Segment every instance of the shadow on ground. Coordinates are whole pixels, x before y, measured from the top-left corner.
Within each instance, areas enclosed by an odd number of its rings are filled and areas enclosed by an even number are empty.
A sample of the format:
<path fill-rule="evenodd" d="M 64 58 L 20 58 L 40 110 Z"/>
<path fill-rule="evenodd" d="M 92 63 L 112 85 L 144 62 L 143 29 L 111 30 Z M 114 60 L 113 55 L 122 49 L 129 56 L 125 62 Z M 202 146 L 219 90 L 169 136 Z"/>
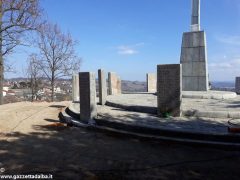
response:
<path fill-rule="evenodd" d="M 36 173 L 53 174 L 54 179 L 150 179 L 238 179 L 240 174 L 238 165 L 240 162 L 240 153 L 238 152 L 187 146 L 160 142 L 150 142 L 134 139 L 114 136 L 110 134 L 104 134 L 77 128 L 63 126 L 55 122 L 58 120 L 46 119 L 51 124 L 42 126 L 38 125 L 33 126 L 34 132 L 27 134 L 23 134 L 17 132 L 5 135 L 6 140 L 0 140 L 0 158 L 1 166 L 5 168 L 5 174 L 31 174 Z"/>
<path fill-rule="evenodd" d="M 49 119 L 43 119 L 48 122 L 54 122 L 52 123 L 56 122 L 55 123 L 59 122 L 59 120 Z"/>
<path fill-rule="evenodd" d="M 48 106 L 50 107 L 59 109 L 64 108 L 67 106 L 57 105 L 50 105 L 52 106 Z"/>
<path fill-rule="evenodd" d="M 123 109 L 112 107 L 114 108 L 109 108 L 109 110 L 105 112 L 101 112 L 99 115 L 100 119 L 104 119 L 113 122 L 126 123 L 130 125 L 145 126 L 164 129 L 173 130 L 184 131 L 198 133 L 208 133 L 215 134 L 213 133 L 222 134 L 228 133 L 228 119 L 221 119 L 199 118 L 194 117 L 190 118 L 171 118 L 173 117 L 165 118 L 159 118 L 155 115 L 146 114 L 142 113 L 131 112 Z M 123 113 L 126 112 L 128 113 Z"/>

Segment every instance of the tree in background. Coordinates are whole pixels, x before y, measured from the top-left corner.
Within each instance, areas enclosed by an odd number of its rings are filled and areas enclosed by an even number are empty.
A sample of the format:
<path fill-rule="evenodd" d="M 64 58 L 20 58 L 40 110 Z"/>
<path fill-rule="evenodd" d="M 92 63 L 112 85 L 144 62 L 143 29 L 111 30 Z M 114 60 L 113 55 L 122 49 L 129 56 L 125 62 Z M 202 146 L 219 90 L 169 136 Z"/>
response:
<path fill-rule="evenodd" d="M 31 30 L 35 30 L 38 25 L 38 20 L 40 16 L 39 0 L 0 0 L 0 105 L 3 104 L 3 96 L 2 89 L 3 91 L 4 71 L 4 59 L 7 55 L 11 53 L 16 46 L 23 44 L 23 41 L 25 33 Z"/>
<path fill-rule="evenodd" d="M 39 33 L 39 37 L 38 46 L 40 53 L 40 57 L 38 61 L 41 68 L 45 75 L 51 83 L 51 100 L 54 101 L 54 91 L 56 80 L 63 77 L 70 76 L 76 71 L 80 70 L 80 65 L 81 59 L 76 55 L 75 48 L 77 42 L 73 40 L 70 34 L 66 34 L 62 33 L 59 27 L 55 24 L 48 23 L 41 26 Z"/>
<path fill-rule="evenodd" d="M 27 74 L 30 80 L 30 85 L 32 97 L 32 101 L 33 103 L 34 99 L 35 96 L 37 100 L 38 95 L 38 93 L 37 95 L 39 88 L 40 90 L 39 84 L 40 86 L 41 77 L 41 73 L 38 62 L 37 57 L 37 55 L 35 54 L 31 54 L 29 57 L 28 61 Z"/>

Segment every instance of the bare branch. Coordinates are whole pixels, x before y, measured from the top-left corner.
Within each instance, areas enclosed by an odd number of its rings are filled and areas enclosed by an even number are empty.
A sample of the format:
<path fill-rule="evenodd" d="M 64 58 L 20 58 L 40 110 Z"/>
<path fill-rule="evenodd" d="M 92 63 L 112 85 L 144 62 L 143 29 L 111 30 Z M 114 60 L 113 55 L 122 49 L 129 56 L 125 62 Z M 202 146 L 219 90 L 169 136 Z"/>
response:
<path fill-rule="evenodd" d="M 30 80 L 30 83 L 32 95 L 32 101 L 34 101 L 34 97 L 37 98 L 38 96 L 39 84 L 41 72 L 40 69 L 38 61 L 39 63 L 39 61 L 36 54 L 31 54 L 28 59 L 28 66 L 26 70 L 27 70 L 27 74 Z"/>
<path fill-rule="evenodd" d="M 52 24 L 48 23 L 41 26 L 39 30 L 39 39 L 38 46 L 40 51 L 41 61 L 39 61 L 41 68 L 46 76 L 51 81 L 52 89 L 52 101 L 53 99 L 55 82 L 57 78 L 69 76 L 77 69 L 79 70 L 80 68 L 80 63 L 81 59 L 77 57 L 77 56 L 74 49 L 76 44 L 76 43 L 72 38 L 70 34 L 66 34 L 62 33 L 60 29 L 56 24 Z"/>
<path fill-rule="evenodd" d="M 39 18 L 42 11 L 39 7 L 39 0 L 0 0 L 0 105 L 3 104 L 3 95 L 2 95 L 4 75 L 4 60 L 5 56 L 13 52 L 13 51 L 16 46 L 24 44 L 23 41 L 26 33 L 30 31 L 38 29 L 40 23 Z M 6 70 L 8 70 L 7 68 L 6 66 Z"/>

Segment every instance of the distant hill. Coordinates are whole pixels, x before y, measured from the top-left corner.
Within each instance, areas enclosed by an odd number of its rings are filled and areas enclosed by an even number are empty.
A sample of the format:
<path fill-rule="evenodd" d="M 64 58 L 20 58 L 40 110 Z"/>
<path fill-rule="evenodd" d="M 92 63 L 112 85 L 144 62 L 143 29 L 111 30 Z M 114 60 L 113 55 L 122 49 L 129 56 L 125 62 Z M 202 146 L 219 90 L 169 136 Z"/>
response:
<path fill-rule="evenodd" d="M 122 80 L 122 91 L 125 92 L 145 92 L 147 91 L 146 82 L 134 81 L 132 81 Z"/>
<path fill-rule="evenodd" d="M 235 88 L 235 82 L 212 82 L 212 85 L 213 87 L 222 88 L 220 87 L 225 88 Z"/>
<path fill-rule="evenodd" d="M 227 91 L 231 91 L 235 92 L 235 82 L 219 82 L 215 81 L 217 82 L 212 82 L 212 88 L 210 89 L 215 90 Z"/>
<path fill-rule="evenodd" d="M 140 81 L 134 81 L 122 80 L 122 91 L 125 92 L 145 92 L 147 91 L 146 82 Z M 227 81 L 220 82 L 218 81 L 213 81 L 212 84 L 212 90 L 224 90 L 235 91 L 235 82 Z M 26 81 L 27 79 L 28 78 L 19 77 L 18 78 L 14 78 L 8 79 L 6 80 L 15 81 Z M 57 81 L 71 81 L 71 79 L 60 79 Z M 42 78 L 43 80 L 47 80 L 46 78 Z M 98 86 L 98 83 L 95 84 Z"/>
<path fill-rule="evenodd" d="M 18 77 L 16 78 L 8 78 L 4 80 L 7 81 L 18 81 L 16 82 L 23 81 L 28 81 L 29 79 L 30 78 L 22 77 Z M 60 78 L 56 81 L 71 81 L 71 79 L 67 78 Z M 43 80 L 48 80 L 48 78 L 42 77 L 42 78 L 39 79 Z"/>

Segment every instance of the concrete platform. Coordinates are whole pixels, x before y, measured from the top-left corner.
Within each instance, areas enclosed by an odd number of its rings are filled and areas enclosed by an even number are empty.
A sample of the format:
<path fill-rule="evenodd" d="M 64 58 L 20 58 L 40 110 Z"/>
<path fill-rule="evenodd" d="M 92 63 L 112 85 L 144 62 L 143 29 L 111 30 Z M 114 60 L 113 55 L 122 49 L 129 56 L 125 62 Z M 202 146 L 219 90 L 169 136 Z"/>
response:
<path fill-rule="evenodd" d="M 184 116 L 203 117 L 214 118 L 240 118 L 240 96 L 236 96 L 235 98 L 227 99 L 214 99 L 210 98 L 210 99 L 201 98 L 197 99 L 195 95 L 195 98 L 182 98 L 182 110 Z M 130 111 L 141 112 L 153 114 L 157 114 L 157 96 L 153 94 L 121 94 L 123 95 L 111 96 L 107 96 L 107 105 L 110 106 L 124 109 Z M 218 94 L 224 95 L 223 94 L 227 95 L 227 93 L 218 92 Z M 229 92 L 229 96 L 233 93 Z"/>
<path fill-rule="evenodd" d="M 69 109 L 67 110 L 75 114 L 75 119 L 73 116 L 69 116 L 68 113 L 63 112 L 60 116 L 63 121 L 74 125 L 102 132 L 115 133 L 126 136 L 144 138 L 155 140 L 171 141 L 178 142 L 186 144 L 197 144 L 211 146 L 215 147 L 234 148 L 240 149 L 240 134 L 230 133 L 228 131 L 228 119 L 214 118 L 198 118 L 194 117 L 164 118 L 160 118 L 152 114 L 137 112 L 132 112 L 124 110 L 124 109 L 106 106 L 98 106 L 98 115 L 96 119 L 95 118 L 96 124 L 94 125 L 90 125 L 82 123 L 79 119 L 79 104 L 70 104 Z"/>
<path fill-rule="evenodd" d="M 160 118 L 152 114 L 137 112 L 133 112 L 124 110 L 124 109 L 107 106 L 98 106 L 98 116 L 101 120 L 102 117 L 110 121 L 120 122 L 124 123 L 140 125 L 142 126 L 155 128 L 158 127 L 164 129 L 177 130 L 191 132 L 201 133 L 222 134 L 229 134 L 227 129 L 228 123 L 229 118 L 225 119 L 226 118 L 207 118 L 185 117 L 178 117 Z M 71 112 L 75 113 L 75 118 L 79 117 L 80 113 L 79 108 L 80 110 L 79 104 L 73 103 L 68 107 Z"/>
<path fill-rule="evenodd" d="M 183 98 L 201 99 L 214 99 L 219 100 L 232 99 L 237 97 L 237 94 L 235 92 L 219 91 L 183 91 Z"/>
<path fill-rule="evenodd" d="M 129 94 L 115 95 L 107 97 L 107 102 L 106 106 L 98 106 L 98 115 L 96 119 L 96 123 L 94 126 L 82 123 L 79 118 L 80 116 L 80 107 L 79 103 L 73 103 L 66 109 L 66 113 L 63 112 L 61 116 L 65 122 L 79 126 L 105 132 L 115 133 L 127 136 L 135 136 L 143 138 L 157 139 L 185 143 L 194 143 L 221 147 L 223 146 L 240 148 L 240 133 L 231 133 L 228 131 L 229 121 L 236 118 L 240 118 L 240 96 L 236 96 L 236 98 L 227 99 L 199 98 L 183 98 L 182 101 L 183 117 L 175 118 L 160 118 L 156 116 L 157 106 L 157 98 L 156 94 L 146 93 L 131 94 Z M 218 92 L 219 95 L 226 95 L 227 93 Z"/>

